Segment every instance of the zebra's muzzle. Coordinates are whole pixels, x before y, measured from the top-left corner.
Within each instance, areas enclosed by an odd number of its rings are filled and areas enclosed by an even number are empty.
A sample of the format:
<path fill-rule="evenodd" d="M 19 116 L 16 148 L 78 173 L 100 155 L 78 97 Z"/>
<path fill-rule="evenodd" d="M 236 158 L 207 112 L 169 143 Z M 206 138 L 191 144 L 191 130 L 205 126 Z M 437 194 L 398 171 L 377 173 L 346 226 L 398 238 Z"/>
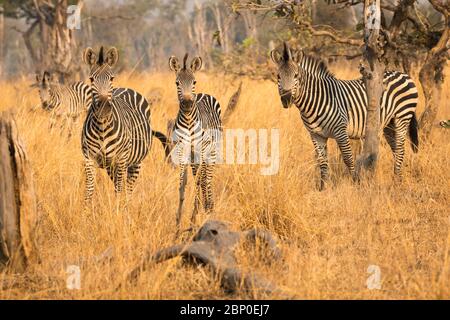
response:
<path fill-rule="evenodd" d="M 290 107 L 292 103 L 292 95 L 290 91 L 288 91 L 280 93 L 281 99 L 282 104 L 285 109 L 286 107 L 286 109 Z"/>
<path fill-rule="evenodd" d="M 186 109 L 190 109 L 192 107 L 194 100 L 192 95 L 186 96 L 187 95 L 183 95 L 181 102 L 182 106 Z"/>
<path fill-rule="evenodd" d="M 99 102 L 103 104 L 104 103 L 108 102 L 110 98 L 108 94 L 99 94 L 98 97 Z"/>
<path fill-rule="evenodd" d="M 184 102 L 188 103 L 193 101 L 194 96 L 191 94 L 183 94 L 182 98 Z"/>

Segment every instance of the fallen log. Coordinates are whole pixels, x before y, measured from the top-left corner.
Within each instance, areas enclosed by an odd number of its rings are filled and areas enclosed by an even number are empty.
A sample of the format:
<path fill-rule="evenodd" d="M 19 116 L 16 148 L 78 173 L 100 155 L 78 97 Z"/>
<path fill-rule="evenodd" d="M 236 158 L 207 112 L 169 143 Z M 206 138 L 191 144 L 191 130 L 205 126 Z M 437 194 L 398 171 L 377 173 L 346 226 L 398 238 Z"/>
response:
<path fill-rule="evenodd" d="M 134 284 L 142 273 L 152 264 L 157 264 L 176 257 L 182 257 L 184 262 L 196 266 L 200 265 L 209 267 L 214 277 L 220 279 L 221 287 L 228 293 L 237 293 L 241 288 L 249 294 L 257 292 L 267 295 L 271 295 L 276 294 L 285 298 L 293 298 L 288 294 L 269 281 L 253 273 L 245 273 L 239 269 L 234 252 L 238 244 L 243 240 L 248 241 L 254 244 L 258 241 L 264 244 L 271 260 L 279 261 L 283 259 L 275 239 L 268 231 L 259 229 L 253 229 L 242 232 L 230 230 L 227 224 L 221 221 L 213 220 L 209 220 L 204 223 L 190 242 L 182 244 L 177 244 L 167 248 L 160 249 L 154 253 L 148 252 L 138 266 L 129 273 L 125 279 L 125 283 Z M 116 289 L 120 289 L 124 283 L 122 283 Z"/>

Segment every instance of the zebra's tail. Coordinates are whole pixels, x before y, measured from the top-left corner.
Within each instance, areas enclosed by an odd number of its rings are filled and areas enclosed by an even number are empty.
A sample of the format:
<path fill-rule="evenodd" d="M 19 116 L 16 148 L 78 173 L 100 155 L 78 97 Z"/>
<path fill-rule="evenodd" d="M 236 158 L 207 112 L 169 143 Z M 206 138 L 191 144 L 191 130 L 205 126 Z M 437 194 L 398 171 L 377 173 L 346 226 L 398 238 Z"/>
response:
<path fill-rule="evenodd" d="M 152 132 L 151 130 L 152 136 L 156 137 L 161 143 L 164 149 L 165 154 L 165 158 L 166 160 L 168 159 L 172 148 L 171 149 L 171 144 L 167 136 L 162 133 L 161 132 L 152 130 Z"/>
<path fill-rule="evenodd" d="M 413 117 L 411 119 L 409 126 L 409 134 L 411 142 L 411 147 L 414 153 L 417 153 L 419 149 L 419 145 L 418 128 L 418 123 L 417 118 L 415 113 L 413 113 Z"/>

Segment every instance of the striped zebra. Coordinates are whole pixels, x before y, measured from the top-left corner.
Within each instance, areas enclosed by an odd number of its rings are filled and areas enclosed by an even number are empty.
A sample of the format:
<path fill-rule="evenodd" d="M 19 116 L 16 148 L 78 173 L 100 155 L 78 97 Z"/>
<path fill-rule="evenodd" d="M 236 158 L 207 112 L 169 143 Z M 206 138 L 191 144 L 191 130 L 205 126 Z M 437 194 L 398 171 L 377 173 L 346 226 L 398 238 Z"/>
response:
<path fill-rule="evenodd" d="M 127 196 L 131 194 L 140 171 L 142 162 L 148 153 L 151 145 L 150 106 L 145 98 L 137 92 L 131 89 L 121 88 L 117 89 L 113 88 L 114 73 L 112 69 L 118 61 L 118 52 L 116 48 L 109 49 L 105 54 L 102 46 L 97 56 L 92 48 L 86 48 L 83 57 L 84 62 L 90 66 L 90 76 L 92 95 L 92 103 L 84 123 L 81 141 L 85 165 L 86 183 L 85 201 L 90 203 L 94 191 L 95 171 L 96 166 L 106 170 L 114 184 L 116 193 L 122 193 L 126 181 Z"/>
<path fill-rule="evenodd" d="M 81 114 L 89 109 L 92 103 L 92 93 L 91 86 L 82 81 L 76 82 L 66 86 L 55 83 L 52 76 L 49 72 L 45 71 L 42 77 L 38 74 L 36 76 L 37 83 L 31 87 L 38 87 L 41 103 L 41 107 L 45 110 L 51 112 L 51 123 L 50 128 L 53 128 L 55 124 L 65 117 L 69 127 L 69 138 L 71 135 L 73 124 L 77 122 L 78 118 Z M 161 142 L 166 154 L 167 159 L 169 150 L 170 144 L 166 136 L 162 133 L 158 131 L 152 130 L 151 132 L 152 136 L 157 138 Z M 129 92 L 124 88 L 115 88 L 113 91 L 113 97 L 126 97 Z"/>
<path fill-rule="evenodd" d="M 172 155 L 172 159 L 180 168 L 179 201 L 179 205 L 176 218 L 177 235 L 179 231 L 185 194 L 185 188 L 187 181 L 187 166 L 190 164 L 195 182 L 195 200 L 191 221 L 194 225 L 199 205 L 201 191 L 203 206 L 206 212 L 210 214 L 214 208 L 212 185 L 213 169 L 217 159 L 217 149 L 220 144 L 222 131 L 221 110 L 219 102 L 211 95 L 195 92 L 196 81 L 194 74 L 202 68 L 202 58 L 196 57 L 192 60 L 190 66 L 187 65 L 188 53 L 183 58 L 183 66 L 181 67 L 177 58 L 173 56 L 169 58 L 169 68 L 176 73 L 176 84 L 179 103 L 179 109 L 173 129 L 172 139 L 175 145 Z"/>
<path fill-rule="evenodd" d="M 300 111 L 301 117 L 305 126 L 309 132 L 315 148 L 321 173 L 320 190 L 324 188 L 328 175 L 327 142 L 328 138 L 335 139 L 340 149 L 345 163 L 351 174 L 355 178 L 355 168 L 349 139 L 358 139 L 364 136 L 367 113 L 367 97 L 364 82 L 362 78 L 355 80 L 339 80 L 330 72 L 322 61 L 299 52 L 292 52 L 285 42 L 282 54 L 276 50 L 271 51 L 271 57 L 278 68 L 278 87 L 283 107 L 287 108 L 294 104 Z M 381 100 L 381 125 L 386 140 L 394 154 L 394 173 L 400 178 L 405 149 L 405 140 L 408 132 L 411 140 L 411 147 L 414 152 L 418 152 L 418 125 L 415 111 L 418 100 L 418 94 L 416 86 L 408 75 L 394 71 L 386 71 L 384 77 L 384 84 L 385 88 Z"/>
<path fill-rule="evenodd" d="M 61 127 L 65 124 L 67 125 L 69 132 L 69 137 L 71 136 L 74 124 L 77 122 L 79 116 L 89 108 L 91 104 L 91 91 L 89 86 L 83 82 L 77 82 L 67 85 L 62 85 L 55 81 L 50 73 L 45 71 L 42 76 L 38 74 L 36 76 L 36 82 L 35 86 L 38 87 L 41 105 L 44 110 L 51 112 L 50 125 L 51 130 L 58 121 L 61 125 Z"/>

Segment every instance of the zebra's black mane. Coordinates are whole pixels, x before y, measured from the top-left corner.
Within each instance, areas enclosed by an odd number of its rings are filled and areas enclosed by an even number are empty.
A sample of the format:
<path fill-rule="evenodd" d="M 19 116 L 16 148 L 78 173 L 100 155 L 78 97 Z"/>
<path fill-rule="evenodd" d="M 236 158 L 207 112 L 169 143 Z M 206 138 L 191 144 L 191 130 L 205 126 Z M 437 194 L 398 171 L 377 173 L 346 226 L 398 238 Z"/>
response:
<path fill-rule="evenodd" d="M 333 73 L 329 70 L 326 64 L 322 59 L 318 58 L 305 54 L 304 54 L 299 64 L 301 69 L 302 69 L 308 73 L 316 76 L 325 77 L 335 77 Z"/>
<path fill-rule="evenodd" d="M 98 61 L 98 65 L 101 66 L 104 64 L 104 49 L 102 45 L 99 52 Z"/>
<path fill-rule="evenodd" d="M 187 69 L 187 65 L 188 53 L 186 53 L 183 59 L 183 70 L 186 70 Z"/>

